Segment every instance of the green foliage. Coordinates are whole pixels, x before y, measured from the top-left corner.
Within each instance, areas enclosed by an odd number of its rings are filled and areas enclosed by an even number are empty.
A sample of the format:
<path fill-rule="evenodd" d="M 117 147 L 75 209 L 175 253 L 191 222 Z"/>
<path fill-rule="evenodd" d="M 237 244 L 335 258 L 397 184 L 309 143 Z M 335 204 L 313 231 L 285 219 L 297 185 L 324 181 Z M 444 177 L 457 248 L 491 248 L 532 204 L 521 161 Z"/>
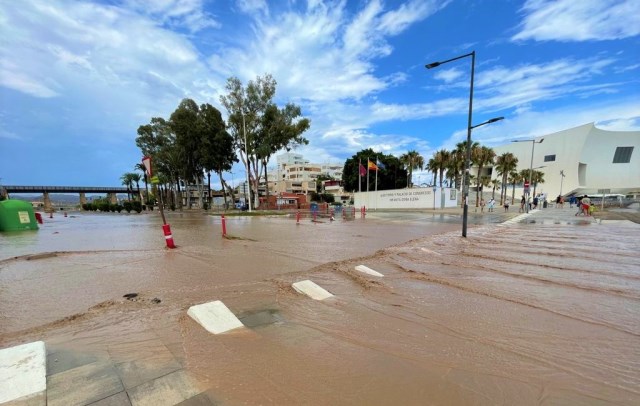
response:
<path fill-rule="evenodd" d="M 377 159 L 384 164 L 385 169 L 379 169 L 378 174 L 378 190 L 383 190 L 403 188 L 407 186 L 407 171 L 404 166 L 397 157 L 374 152 L 372 149 L 364 149 L 345 161 L 342 179 L 345 191 L 356 192 L 359 190 L 359 180 L 361 183 L 361 191 L 367 191 L 367 178 L 366 174 L 367 168 L 367 158 L 375 163 Z M 369 190 L 375 190 L 375 182 L 376 172 L 372 170 L 367 172 L 369 173 Z M 359 171 L 359 167 L 360 163 L 365 169 L 365 173 L 360 180 Z"/>
<path fill-rule="evenodd" d="M 132 204 L 132 209 L 138 213 L 140 213 L 142 210 L 142 205 L 140 201 L 133 201 Z"/>
<path fill-rule="evenodd" d="M 110 205 L 108 202 L 104 201 L 103 201 L 97 204 L 97 206 L 99 211 L 104 212 L 109 212 L 110 210 Z"/>
<path fill-rule="evenodd" d="M 128 213 L 130 213 L 133 208 L 133 205 L 131 201 L 124 201 L 123 204 L 123 209 Z"/>
<path fill-rule="evenodd" d="M 171 211 L 175 211 L 176 209 L 176 208 L 175 204 L 171 203 L 170 205 L 170 209 Z"/>
<path fill-rule="evenodd" d="M 115 205 L 115 209 L 119 214 L 123 210 L 123 206 L 119 204 L 117 204 Z"/>
<path fill-rule="evenodd" d="M 109 209 L 111 212 L 115 212 L 116 210 L 116 206 L 118 205 L 114 204 L 110 204 Z"/>
<path fill-rule="evenodd" d="M 424 169 L 424 159 L 416 150 L 411 150 L 404 154 L 399 158 L 400 161 L 405 167 L 408 171 L 408 186 L 411 187 L 413 186 L 412 178 L 412 174 L 414 169 Z"/>

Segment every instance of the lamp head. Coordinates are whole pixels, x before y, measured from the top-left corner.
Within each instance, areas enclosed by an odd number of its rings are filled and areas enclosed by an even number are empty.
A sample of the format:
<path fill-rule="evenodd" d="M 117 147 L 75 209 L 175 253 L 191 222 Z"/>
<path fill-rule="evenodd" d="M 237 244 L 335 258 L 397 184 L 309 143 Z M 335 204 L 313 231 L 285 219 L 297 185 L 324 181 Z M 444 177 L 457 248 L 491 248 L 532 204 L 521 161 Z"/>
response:
<path fill-rule="evenodd" d="M 431 63 L 424 66 L 428 69 L 431 69 L 437 67 L 442 63 L 438 62 L 433 62 L 435 63 Z"/>
<path fill-rule="evenodd" d="M 503 120 L 505 118 L 503 117 L 496 117 L 498 118 L 493 118 L 488 121 L 488 123 L 492 123 Z"/>

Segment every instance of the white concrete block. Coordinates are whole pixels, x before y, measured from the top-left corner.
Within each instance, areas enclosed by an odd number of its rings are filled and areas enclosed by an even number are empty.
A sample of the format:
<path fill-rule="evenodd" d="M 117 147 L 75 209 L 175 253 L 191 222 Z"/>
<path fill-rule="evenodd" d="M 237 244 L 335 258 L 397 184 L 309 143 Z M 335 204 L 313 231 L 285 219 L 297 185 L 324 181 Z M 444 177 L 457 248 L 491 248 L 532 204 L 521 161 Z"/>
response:
<path fill-rule="evenodd" d="M 220 301 L 215 301 L 189 307 L 188 315 L 201 325 L 208 331 L 214 334 L 219 334 L 244 326 L 240 320 Z"/>
<path fill-rule="evenodd" d="M 316 300 L 323 300 L 334 295 L 324 289 L 313 282 L 309 280 L 305 280 L 299 282 L 293 283 L 292 286 L 297 292 L 304 294 Z"/>
<path fill-rule="evenodd" d="M 383 277 L 384 275 L 364 265 L 359 265 L 355 267 L 355 270 L 370 275 L 378 277 Z"/>
<path fill-rule="evenodd" d="M 0 350 L 0 404 L 25 397 L 29 396 L 36 395 L 46 390 L 46 356 L 45 343 L 42 341 L 37 341 Z"/>

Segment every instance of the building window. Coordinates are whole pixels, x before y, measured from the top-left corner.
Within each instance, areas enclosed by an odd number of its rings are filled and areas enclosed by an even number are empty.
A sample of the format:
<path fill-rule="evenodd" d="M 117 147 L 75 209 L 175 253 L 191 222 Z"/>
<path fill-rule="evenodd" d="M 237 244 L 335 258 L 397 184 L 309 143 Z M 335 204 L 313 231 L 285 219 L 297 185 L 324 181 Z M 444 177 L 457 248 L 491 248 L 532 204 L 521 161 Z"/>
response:
<path fill-rule="evenodd" d="M 554 154 L 552 155 L 545 155 L 544 160 L 544 162 L 552 162 L 556 160 L 556 155 Z"/>
<path fill-rule="evenodd" d="M 632 153 L 634 148 L 633 146 L 629 147 L 617 147 L 613 158 L 613 163 L 629 163 L 631 158 Z"/>

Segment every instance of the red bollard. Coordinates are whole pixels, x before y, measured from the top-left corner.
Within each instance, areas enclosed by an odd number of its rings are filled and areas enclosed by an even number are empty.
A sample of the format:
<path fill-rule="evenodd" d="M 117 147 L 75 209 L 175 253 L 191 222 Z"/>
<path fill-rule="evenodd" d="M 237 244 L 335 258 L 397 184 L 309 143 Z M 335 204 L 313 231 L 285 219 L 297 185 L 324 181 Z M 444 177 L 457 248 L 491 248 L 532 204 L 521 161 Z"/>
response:
<path fill-rule="evenodd" d="M 41 213 L 37 212 L 35 214 L 36 221 L 40 224 L 43 224 L 43 221 Z"/>
<path fill-rule="evenodd" d="M 67 217 L 67 212 L 64 212 L 64 217 Z"/>
<path fill-rule="evenodd" d="M 222 235 L 223 237 L 226 236 L 226 220 L 224 214 L 222 214 L 221 217 L 222 231 Z"/>
<path fill-rule="evenodd" d="M 299 224 L 300 220 L 300 211 L 298 210 L 296 214 L 296 224 Z"/>
<path fill-rule="evenodd" d="M 342 207 L 342 217 L 344 221 L 346 218 L 346 208 L 344 207 Z"/>
<path fill-rule="evenodd" d="M 317 214 L 314 210 L 313 215 L 313 221 L 316 222 L 317 216 Z"/>
<path fill-rule="evenodd" d="M 165 224 L 162 226 L 165 237 L 167 247 L 172 249 L 176 248 L 171 232 L 170 226 L 169 224 Z"/>
<path fill-rule="evenodd" d="M 362 211 L 362 218 L 365 218 L 366 216 L 366 206 L 363 206 Z"/>

